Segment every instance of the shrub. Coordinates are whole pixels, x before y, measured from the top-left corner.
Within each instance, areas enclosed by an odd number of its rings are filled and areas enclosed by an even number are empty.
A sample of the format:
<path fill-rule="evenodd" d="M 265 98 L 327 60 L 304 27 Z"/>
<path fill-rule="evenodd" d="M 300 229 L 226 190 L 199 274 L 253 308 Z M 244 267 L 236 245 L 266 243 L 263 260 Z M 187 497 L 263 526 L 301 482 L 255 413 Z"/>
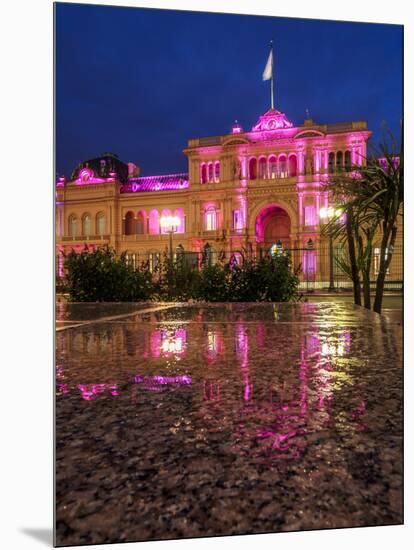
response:
<path fill-rule="evenodd" d="M 229 293 L 229 301 L 244 301 L 248 302 L 265 301 L 273 301 L 282 302 L 294 300 L 297 296 L 299 281 L 297 272 L 292 272 L 290 257 L 289 253 L 285 252 L 276 256 L 267 256 L 257 261 L 253 260 L 247 260 L 241 265 L 236 265 L 232 270 Z"/>
<path fill-rule="evenodd" d="M 140 268 L 134 269 L 126 260 L 124 255 L 118 258 L 111 248 L 102 248 L 91 251 L 87 247 L 79 253 L 73 251 L 65 257 L 66 278 L 65 283 L 72 301 L 144 301 L 148 300 L 185 301 L 192 299 L 213 302 L 247 302 L 268 301 L 283 302 L 296 300 L 299 281 L 297 272 L 293 272 L 289 254 L 285 252 L 273 257 L 267 256 L 259 260 L 247 260 L 241 265 L 225 263 L 211 264 L 204 262 L 200 271 L 179 257 L 173 262 L 165 256 L 156 274 L 150 273 L 148 264 L 142 264 Z"/>
<path fill-rule="evenodd" d="M 203 301 L 222 302 L 230 301 L 231 276 L 231 272 L 228 265 L 214 264 L 216 265 L 204 265 L 200 273 L 200 279 L 198 293 L 195 297 Z"/>
<path fill-rule="evenodd" d="M 177 261 L 173 262 L 165 255 L 160 267 L 160 276 L 156 284 L 156 298 L 168 301 L 186 301 L 190 299 L 194 299 L 199 293 L 200 275 L 199 271 L 178 257 Z"/>
<path fill-rule="evenodd" d="M 71 301 L 139 301 L 151 299 L 153 292 L 152 274 L 146 269 L 136 270 L 126 262 L 125 254 L 118 258 L 113 250 L 109 248 L 100 248 L 90 251 L 86 245 L 84 250 L 78 253 L 74 251 L 70 252 L 65 258 L 66 284 Z"/>

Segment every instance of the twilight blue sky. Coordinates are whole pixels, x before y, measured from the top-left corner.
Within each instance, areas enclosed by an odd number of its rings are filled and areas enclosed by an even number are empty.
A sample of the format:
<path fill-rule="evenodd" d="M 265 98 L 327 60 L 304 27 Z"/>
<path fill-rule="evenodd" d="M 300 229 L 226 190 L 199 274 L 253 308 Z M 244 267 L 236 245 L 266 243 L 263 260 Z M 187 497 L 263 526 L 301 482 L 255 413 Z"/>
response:
<path fill-rule="evenodd" d="M 269 107 L 269 82 L 262 82 L 261 77 L 267 58 L 269 41 L 273 38 L 275 45 L 276 106 L 295 124 L 302 124 L 307 107 L 316 123 L 330 123 L 365 119 L 377 140 L 384 120 L 397 136 L 402 109 L 402 27 L 397 25 L 332 22 L 257 16 L 231 15 L 57 3 L 56 9 L 56 172 L 68 176 L 77 163 L 107 151 L 117 153 L 122 160 L 136 162 L 144 175 L 169 173 L 187 170 L 186 159 L 182 152 L 190 137 L 226 134 L 235 118 L 248 130 Z"/>

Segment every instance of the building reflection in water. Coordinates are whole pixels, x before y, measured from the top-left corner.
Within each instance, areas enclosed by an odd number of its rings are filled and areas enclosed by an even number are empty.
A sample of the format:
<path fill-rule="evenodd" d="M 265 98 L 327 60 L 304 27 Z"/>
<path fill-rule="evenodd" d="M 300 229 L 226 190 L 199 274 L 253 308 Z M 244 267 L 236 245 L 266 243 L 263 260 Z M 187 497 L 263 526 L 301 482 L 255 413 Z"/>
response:
<path fill-rule="evenodd" d="M 224 353 L 224 346 L 223 337 L 221 331 L 217 330 L 208 330 L 206 336 L 207 341 L 205 349 L 205 355 L 207 362 L 211 364 L 215 362 L 220 355 L 221 357 Z"/>
<path fill-rule="evenodd" d="M 118 384 L 103 384 L 79 384 L 78 387 L 81 393 L 82 398 L 89 401 L 94 400 L 100 395 L 106 393 L 113 396 L 119 396 Z"/>
<path fill-rule="evenodd" d="M 235 344 L 236 356 L 239 360 L 242 375 L 243 383 L 243 397 L 244 401 L 249 401 L 252 396 L 252 386 L 249 379 L 249 339 L 246 328 L 243 324 L 237 324 L 235 338 Z"/>
<path fill-rule="evenodd" d="M 180 357 L 185 355 L 186 347 L 187 331 L 185 328 L 173 329 L 166 329 L 157 329 L 153 331 L 150 336 L 150 343 L 149 350 L 145 348 L 143 355 L 145 357 L 164 357 L 168 358 L 174 356 Z"/>
<path fill-rule="evenodd" d="M 131 392 L 133 401 L 141 390 L 157 393 L 192 385 L 194 400 L 198 394 L 207 407 L 211 407 L 208 418 L 202 418 L 205 424 L 211 423 L 211 428 L 225 428 L 231 422 L 231 448 L 238 453 L 257 453 L 265 460 L 297 458 L 303 453 L 312 435 L 333 427 L 336 421 L 332 413 L 335 390 L 341 385 L 354 383 L 347 373 L 347 358 L 351 350 L 351 332 L 347 330 L 334 334 L 321 327 L 302 334 L 295 349 L 286 350 L 285 360 L 282 341 L 278 350 L 270 339 L 279 337 L 274 326 L 260 322 L 252 324 L 237 322 L 229 325 L 214 326 L 201 323 L 192 326 L 193 345 L 198 346 L 205 360 L 204 364 L 197 364 L 193 373 L 182 372 L 184 364 L 191 371 L 185 362 L 188 346 L 192 344 L 187 326 L 158 326 L 152 330 L 140 326 L 133 330 L 121 326 L 111 337 L 83 334 L 77 342 L 70 331 L 60 333 L 58 347 L 63 358 L 56 368 L 57 393 L 65 397 L 72 387 L 86 401 L 120 396 L 120 392 Z M 70 383 L 70 377 L 65 375 L 64 367 L 68 349 L 74 346 L 93 357 L 99 357 L 103 350 L 124 349 L 128 356 L 133 353 L 141 358 L 138 373 L 125 373 L 125 378 L 118 372 L 109 383 Z M 357 431 L 367 430 L 364 420 L 366 413 L 366 402 L 356 400 L 355 405 L 347 414 L 347 422 Z M 237 369 L 228 370 L 228 365 L 235 362 Z M 147 368 L 158 369 L 158 374 L 148 372 Z M 127 340 L 130 345 L 129 350 L 124 346 Z M 293 324 L 289 330 L 299 330 Z M 229 341 L 233 340 L 233 345 L 224 346 Z M 151 363 L 150 359 L 164 360 Z M 257 386 L 253 392 L 255 376 Z M 200 337 L 204 340 L 201 348 Z"/>
<path fill-rule="evenodd" d="M 176 385 L 181 386 L 192 385 L 192 380 L 191 376 L 187 375 L 171 376 L 164 376 L 156 375 L 152 376 L 136 375 L 133 379 L 133 384 L 141 384 L 144 389 L 149 391 L 158 392 L 162 390 L 164 386 L 172 386 Z"/>

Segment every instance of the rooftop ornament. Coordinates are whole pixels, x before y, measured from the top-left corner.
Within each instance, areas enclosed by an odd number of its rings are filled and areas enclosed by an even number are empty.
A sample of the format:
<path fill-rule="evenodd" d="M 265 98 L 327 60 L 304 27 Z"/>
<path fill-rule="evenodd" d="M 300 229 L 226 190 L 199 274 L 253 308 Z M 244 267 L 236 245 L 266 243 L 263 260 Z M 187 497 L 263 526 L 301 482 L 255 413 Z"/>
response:
<path fill-rule="evenodd" d="M 231 129 L 231 133 L 234 134 L 236 134 L 243 133 L 243 129 L 241 125 L 239 124 L 237 120 L 236 119 Z"/>
<path fill-rule="evenodd" d="M 285 114 L 281 112 L 274 109 L 271 109 L 261 116 L 256 124 L 252 127 L 252 132 L 265 131 L 270 131 L 282 129 L 289 128 L 293 127 L 293 124 L 287 118 Z"/>

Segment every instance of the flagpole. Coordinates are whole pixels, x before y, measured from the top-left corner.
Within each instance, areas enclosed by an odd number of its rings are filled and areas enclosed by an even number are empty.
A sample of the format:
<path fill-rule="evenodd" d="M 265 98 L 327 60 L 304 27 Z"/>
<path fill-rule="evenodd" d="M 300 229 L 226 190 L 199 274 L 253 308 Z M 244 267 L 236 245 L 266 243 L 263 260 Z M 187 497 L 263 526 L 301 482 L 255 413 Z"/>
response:
<path fill-rule="evenodd" d="M 272 42 L 271 40 L 270 45 L 272 56 L 272 65 L 271 84 L 271 109 L 274 110 L 274 72 L 273 68 L 274 64 L 273 45 L 273 40 Z"/>

